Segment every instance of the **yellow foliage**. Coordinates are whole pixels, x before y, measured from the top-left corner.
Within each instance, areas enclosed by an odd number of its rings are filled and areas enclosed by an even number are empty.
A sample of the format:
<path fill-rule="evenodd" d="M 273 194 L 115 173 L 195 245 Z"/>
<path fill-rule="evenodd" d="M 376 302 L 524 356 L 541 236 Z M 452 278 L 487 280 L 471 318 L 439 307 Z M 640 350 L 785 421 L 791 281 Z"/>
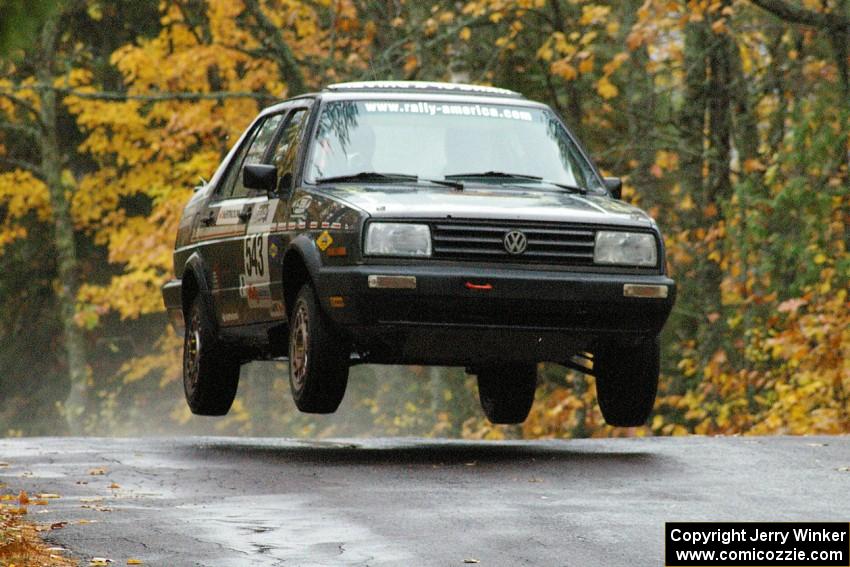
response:
<path fill-rule="evenodd" d="M 597 81 L 596 88 L 597 91 L 601 97 L 607 100 L 614 98 L 618 96 L 619 92 L 618 88 L 612 83 L 611 83 L 607 77 L 604 76 Z"/>
<path fill-rule="evenodd" d="M 20 220 L 30 214 L 34 214 L 38 220 L 45 222 L 49 220 L 51 213 L 49 197 L 47 189 L 43 182 L 35 178 L 31 173 L 21 170 L 16 170 L 6 173 L 0 173 L 0 205 L 5 210 L 0 227 L 0 253 L 6 245 L 26 236 L 27 230 L 19 224 Z"/>
<path fill-rule="evenodd" d="M 582 14 L 579 21 L 580 25 L 587 26 L 605 22 L 609 15 L 611 10 L 610 6 L 592 4 L 582 6 Z"/>

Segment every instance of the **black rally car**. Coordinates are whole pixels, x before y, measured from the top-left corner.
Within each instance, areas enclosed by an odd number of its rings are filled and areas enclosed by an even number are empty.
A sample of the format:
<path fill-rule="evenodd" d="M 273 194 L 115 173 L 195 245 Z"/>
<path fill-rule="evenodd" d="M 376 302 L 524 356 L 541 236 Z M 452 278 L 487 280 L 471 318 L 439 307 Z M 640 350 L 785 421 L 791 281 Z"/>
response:
<path fill-rule="evenodd" d="M 186 207 L 179 227 L 174 255 L 175 278 L 163 286 L 164 301 L 174 325 L 184 334 L 184 387 L 189 406 L 198 415 L 226 414 L 236 394 L 241 364 L 255 359 L 288 357 L 292 394 L 301 412 L 333 413 L 343 398 L 351 364 L 368 363 L 462 366 L 477 377 L 483 411 L 493 423 L 523 422 L 534 399 L 537 362 L 549 361 L 595 375 L 600 408 L 609 424 L 628 426 L 644 423 L 654 405 L 659 369 L 659 335 L 674 302 L 675 283 L 666 275 L 663 242 L 656 223 L 644 212 L 618 200 L 621 184 L 616 178 L 603 178 L 576 140 L 551 108 L 504 89 L 454 84 L 407 82 L 363 82 L 332 85 L 320 93 L 297 97 L 264 110 L 239 139 L 208 184 L 198 189 Z"/>

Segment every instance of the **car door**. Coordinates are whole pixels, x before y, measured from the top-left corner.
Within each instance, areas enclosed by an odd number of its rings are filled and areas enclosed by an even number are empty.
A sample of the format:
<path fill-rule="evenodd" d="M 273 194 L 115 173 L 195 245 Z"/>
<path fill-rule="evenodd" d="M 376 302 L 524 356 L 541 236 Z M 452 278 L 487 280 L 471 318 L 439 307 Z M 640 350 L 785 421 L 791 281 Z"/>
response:
<path fill-rule="evenodd" d="M 244 318 L 246 322 L 256 323 L 284 319 L 284 309 L 280 270 L 282 258 L 290 239 L 286 231 L 287 209 L 301 141 L 309 112 L 309 105 L 298 105 L 290 110 L 264 158 L 264 163 L 275 165 L 278 173 L 278 189 L 271 195 L 261 197 L 254 205 L 247 229 L 243 249 L 243 271 L 240 276 Z"/>
<path fill-rule="evenodd" d="M 196 229 L 196 240 L 210 272 L 210 284 L 219 324 L 226 327 L 246 323 L 246 319 L 241 309 L 241 287 L 240 276 L 243 270 L 243 245 L 247 228 L 255 204 L 268 197 L 252 195 L 243 185 L 241 171 L 245 164 L 260 163 L 265 156 L 284 118 L 285 112 L 267 116 L 256 123 L 229 165 L 224 177 L 200 214 Z"/>

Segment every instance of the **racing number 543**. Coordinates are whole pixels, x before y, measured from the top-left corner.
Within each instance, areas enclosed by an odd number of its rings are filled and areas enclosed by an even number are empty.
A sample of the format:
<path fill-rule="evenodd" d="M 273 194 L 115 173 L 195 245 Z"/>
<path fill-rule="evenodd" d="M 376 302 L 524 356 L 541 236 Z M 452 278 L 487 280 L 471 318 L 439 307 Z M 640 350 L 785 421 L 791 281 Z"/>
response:
<path fill-rule="evenodd" d="M 258 277 L 264 277 L 266 271 L 264 253 L 264 241 L 263 234 L 250 235 L 246 238 L 244 251 L 245 273 L 247 278 Z"/>

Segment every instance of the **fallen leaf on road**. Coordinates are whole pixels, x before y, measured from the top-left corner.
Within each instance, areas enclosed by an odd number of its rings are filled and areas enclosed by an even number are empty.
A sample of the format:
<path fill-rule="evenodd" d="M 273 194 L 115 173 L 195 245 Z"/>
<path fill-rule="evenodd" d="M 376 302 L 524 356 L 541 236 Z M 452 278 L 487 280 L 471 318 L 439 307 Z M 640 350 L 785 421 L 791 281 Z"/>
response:
<path fill-rule="evenodd" d="M 109 487 L 111 489 L 118 489 L 122 488 L 118 484 L 113 482 Z"/>
<path fill-rule="evenodd" d="M 837 471 L 842 472 L 850 472 L 850 466 L 843 466 L 845 467 L 840 467 L 836 469 Z"/>
<path fill-rule="evenodd" d="M 127 561 L 127 565 L 142 565 L 142 561 L 137 559 L 128 559 Z"/>
<path fill-rule="evenodd" d="M 108 507 L 95 505 L 84 504 L 80 507 L 86 509 L 91 509 L 100 512 L 110 512 L 113 510 L 112 509 Z"/>
<path fill-rule="evenodd" d="M 479 560 L 472 558 L 468 558 L 463 561 L 466 564 L 479 564 L 480 562 Z"/>
<path fill-rule="evenodd" d="M 45 499 L 58 499 L 62 497 L 58 494 L 52 493 L 40 493 L 36 495 L 38 498 Z"/>
<path fill-rule="evenodd" d="M 0 468 L 6 468 L 10 466 L 9 463 L 5 462 L 0 462 Z"/>
<path fill-rule="evenodd" d="M 90 560 L 90 567 L 104 567 L 112 563 L 112 559 L 95 557 Z"/>
<path fill-rule="evenodd" d="M 49 504 L 49 501 L 45 499 L 39 499 L 32 502 L 35 505 L 41 506 L 45 506 Z"/>
<path fill-rule="evenodd" d="M 96 476 L 105 475 L 108 469 L 104 468 L 93 468 L 88 471 L 88 474 L 92 476 Z"/>
<path fill-rule="evenodd" d="M 29 503 L 29 498 L 26 492 L 25 491 L 21 491 L 18 496 L 18 501 L 21 506 L 25 505 Z"/>

